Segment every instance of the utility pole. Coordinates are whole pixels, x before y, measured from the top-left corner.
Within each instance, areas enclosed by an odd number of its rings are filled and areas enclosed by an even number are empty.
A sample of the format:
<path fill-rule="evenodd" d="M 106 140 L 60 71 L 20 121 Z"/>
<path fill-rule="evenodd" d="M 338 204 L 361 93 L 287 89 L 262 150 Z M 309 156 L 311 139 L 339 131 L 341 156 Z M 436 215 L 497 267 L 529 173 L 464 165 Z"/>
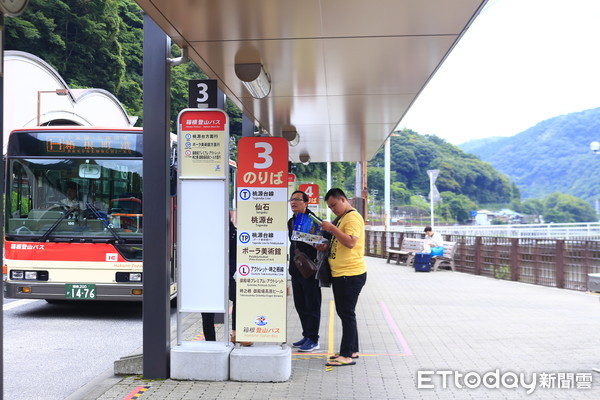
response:
<path fill-rule="evenodd" d="M 430 179 L 430 191 L 429 195 L 430 201 L 430 207 L 431 227 L 434 228 L 434 205 L 439 199 L 439 194 L 435 186 L 435 182 L 439 174 L 440 170 L 428 170 L 427 173 Z"/>

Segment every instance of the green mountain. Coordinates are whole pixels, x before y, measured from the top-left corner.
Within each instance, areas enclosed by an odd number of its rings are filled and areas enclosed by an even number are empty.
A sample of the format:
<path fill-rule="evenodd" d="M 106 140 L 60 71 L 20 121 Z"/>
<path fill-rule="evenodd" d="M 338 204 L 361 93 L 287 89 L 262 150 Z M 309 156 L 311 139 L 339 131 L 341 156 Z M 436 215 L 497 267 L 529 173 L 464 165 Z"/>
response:
<path fill-rule="evenodd" d="M 436 136 L 422 135 L 407 129 L 395 133 L 391 138 L 390 147 L 392 182 L 401 182 L 413 193 L 425 195 L 429 194 L 429 178 L 426 170 L 440 169 L 436 184 L 439 192 L 451 192 L 457 195 L 463 195 L 478 203 L 507 203 L 520 196 L 517 188 L 506 176 L 500 173 L 487 163 Z M 384 165 L 383 147 L 368 164 L 373 167 Z"/>
<path fill-rule="evenodd" d="M 559 192 L 572 195 L 592 202 L 600 196 L 600 175 L 597 171 L 600 167 L 600 155 L 593 154 L 589 147 L 591 141 L 600 141 L 600 107 L 548 119 L 514 136 L 467 142 L 459 146 L 462 149 L 476 155 L 510 178 L 520 188 L 523 198 L 542 198 L 554 192 Z"/>
<path fill-rule="evenodd" d="M 471 140 L 457 146 L 467 153 L 472 154 L 479 149 L 482 148 L 494 145 L 498 141 L 506 137 L 500 136 L 491 137 Z"/>

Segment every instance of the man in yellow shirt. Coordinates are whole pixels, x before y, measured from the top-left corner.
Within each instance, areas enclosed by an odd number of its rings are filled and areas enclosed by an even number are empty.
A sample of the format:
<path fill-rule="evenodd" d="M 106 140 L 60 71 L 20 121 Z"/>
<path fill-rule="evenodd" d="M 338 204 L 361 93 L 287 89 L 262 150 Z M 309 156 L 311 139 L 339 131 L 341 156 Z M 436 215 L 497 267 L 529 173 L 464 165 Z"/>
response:
<path fill-rule="evenodd" d="M 333 188 L 326 193 L 325 200 L 331 210 L 337 217 L 337 225 L 324 220 L 321 226 L 323 230 L 329 231 L 333 235 L 330 245 L 330 255 L 328 260 L 331 268 L 332 280 L 332 287 L 337 313 L 342 323 L 342 336 L 339 355 L 331 356 L 327 366 L 343 366 L 356 364 L 353 359 L 358 358 L 359 344 L 355 310 L 359 295 L 366 282 L 366 264 L 364 258 L 365 237 L 363 217 L 351 205 L 343 191 L 338 188 Z"/>

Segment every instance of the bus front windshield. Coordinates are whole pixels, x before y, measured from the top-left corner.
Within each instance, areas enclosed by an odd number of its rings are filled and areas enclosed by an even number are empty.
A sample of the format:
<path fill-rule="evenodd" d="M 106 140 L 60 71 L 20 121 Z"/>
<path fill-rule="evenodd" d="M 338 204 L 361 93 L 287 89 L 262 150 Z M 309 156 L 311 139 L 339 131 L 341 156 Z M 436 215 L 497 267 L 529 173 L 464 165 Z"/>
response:
<path fill-rule="evenodd" d="M 33 158 L 31 159 L 9 159 L 7 179 L 6 235 L 9 240 L 24 241 L 93 241 L 142 242 L 142 202 L 143 184 L 141 159 L 77 159 Z"/>

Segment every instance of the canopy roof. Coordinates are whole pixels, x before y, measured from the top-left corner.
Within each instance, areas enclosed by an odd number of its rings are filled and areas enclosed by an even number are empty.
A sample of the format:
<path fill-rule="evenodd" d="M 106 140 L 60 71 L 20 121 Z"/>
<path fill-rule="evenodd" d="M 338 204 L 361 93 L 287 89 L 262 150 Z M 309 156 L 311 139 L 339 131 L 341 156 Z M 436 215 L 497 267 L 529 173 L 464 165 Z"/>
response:
<path fill-rule="evenodd" d="M 372 158 L 403 117 L 420 92 L 488 0 L 186 0 L 136 0 L 146 13 L 181 47 L 188 47 L 190 57 L 241 108 L 243 113 L 271 135 L 280 137 L 282 131 L 294 128 L 300 135 L 299 144 L 290 148 L 290 161 L 299 162 L 299 154 L 309 154 L 311 162 L 338 161 L 366 161 Z M 261 63 L 271 80 L 271 93 L 261 100 L 253 98 L 236 75 L 235 64 Z"/>

